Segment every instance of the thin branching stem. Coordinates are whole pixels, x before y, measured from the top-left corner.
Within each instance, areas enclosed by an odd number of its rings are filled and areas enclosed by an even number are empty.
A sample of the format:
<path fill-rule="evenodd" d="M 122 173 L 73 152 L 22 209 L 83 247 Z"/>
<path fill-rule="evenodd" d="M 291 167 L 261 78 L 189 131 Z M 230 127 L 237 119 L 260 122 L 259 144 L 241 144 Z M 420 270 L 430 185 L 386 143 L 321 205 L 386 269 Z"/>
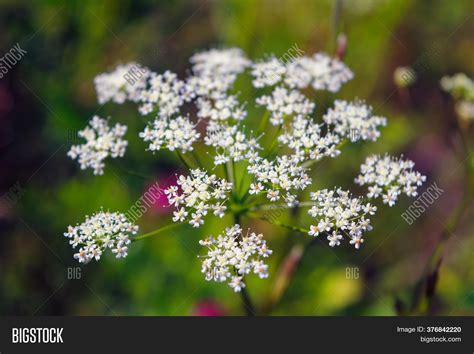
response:
<path fill-rule="evenodd" d="M 186 167 L 188 170 L 192 170 L 193 168 L 185 158 L 183 154 L 178 150 L 175 150 L 177 154 L 177 155 L 181 161 Z"/>
<path fill-rule="evenodd" d="M 244 310 L 247 316 L 255 316 L 256 314 L 256 309 L 249 295 L 246 287 L 243 287 L 239 293 L 240 295 Z M 236 213 L 234 213 L 234 224 L 241 224 L 241 219 L 240 214 Z"/>
<path fill-rule="evenodd" d="M 144 180 L 148 180 L 152 179 L 152 177 L 126 168 L 117 163 L 113 163 L 113 166 L 117 167 L 120 171 L 129 175 L 140 178 Z"/>
<path fill-rule="evenodd" d="M 271 220 L 268 218 L 263 216 L 257 215 L 253 213 L 246 214 L 253 218 L 258 219 L 269 222 L 271 224 L 285 228 L 295 231 L 307 234 L 310 230 L 305 229 L 300 227 L 286 224 L 275 220 Z"/>
<path fill-rule="evenodd" d="M 148 233 L 137 236 L 132 238 L 131 241 L 133 242 L 145 239 L 158 234 L 162 233 L 162 232 L 171 230 L 180 226 L 184 224 L 181 223 L 174 223 L 162 227 Z"/>

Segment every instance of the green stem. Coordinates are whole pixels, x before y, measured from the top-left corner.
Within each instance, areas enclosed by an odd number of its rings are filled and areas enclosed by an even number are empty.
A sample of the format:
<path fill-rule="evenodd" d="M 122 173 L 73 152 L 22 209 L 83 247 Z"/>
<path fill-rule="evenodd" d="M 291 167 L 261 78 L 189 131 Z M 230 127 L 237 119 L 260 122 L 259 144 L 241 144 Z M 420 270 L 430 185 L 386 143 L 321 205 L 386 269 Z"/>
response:
<path fill-rule="evenodd" d="M 274 153 L 278 146 L 278 137 L 283 126 L 283 124 L 280 124 L 277 129 L 276 134 L 269 148 L 268 152 L 265 157 L 267 158 L 268 157 Z"/>
<path fill-rule="evenodd" d="M 239 293 L 243 304 L 244 310 L 247 316 L 255 316 L 256 314 L 256 310 L 254 305 L 250 297 L 246 288 L 244 286 Z M 239 224 L 240 226 L 241 220 L 240 214 L 236 213 L 234 215 L 234 224 Z"/>
<path fill-rule="evenodd" d="M 333 13 L 333 18 L 332 29 L 334 40 L 336 41 L 338 33 L 339 33 L 340 22 L 342 11 L 342 0 L 337 0 L 334 2 Z"/>
<path fill-rule="evenodd" d="M 235 196 L 235 190 L 236 186 L 235 185 L 234 177 L 233 164 L 232 166 L 233 161 L 228 161 L 226 164 L 226 176 L 228 181 L 232 183 L 232 187 L 234 196 Z"/>
<path fill-rule="evenodd" d="M 266 129 L 269 119 L 270 115 L 270 111 L 266 110 L 268 111 L 265 111 L 260 122 L 259 128 L 257 136 L 263 133 Z"/>
<path fill-rule="evenodd" d="M 194 169 L 192 167 L 186 160 L 182 154 L 179 150 L 175 150 L 178 156 L 181 161 L 186 167 L 187 168 L 190 170 Z"/>
<path fill-rule="evenodd" d="M 244 195 L 245 197 L 245 193 L 242 195 L 244 183 L 247 175 L 246 170 L 246 166 L 245 168 L 241 178 L 238 189 L 237 195 L 241 197 L 239 197 L 242 203 L 243 200 Z"/>
<path fill-rule="evenodd" d="M 162 232 L 170 230 L 182 225 L 184 225 L 181 223 L 174 223 L 162 227 L 160 228 L 145 234 L 140 235 L 132 238 L 131 241 L 133 242 L 137 241 L 142 240 L 149 237 L 154 236 Z"/>
<path fill-rule="evenodd" d="M 256 315 L 255 308 L 249 295 L 246 288 L 242 288 L 240 292 L 242 302 L 243 302 L 245 308 L 244 309 L 246 313 L 247 316 L 254 316 Z"/>
<path fill-rule="evenodd" d="M 112 163 L 112 165 L 113 165 L 119 169 L 119 170 L 132 176 L 138 177 L 144 180 L 149 180 L 153 178 L 150 176 L 145 175 L 138 172 L 133 171 L 123 167 L 120 164 L 116 163 Z"/>
<path fill-rule="evenodd" d="M 250 210 L 255 211 L 265 210 L 286 209 L 291 209 L 303 207 L 311 207 L 315 205 L 315 203 L 313 202 L 301 202 L 296 205 L 291 207 L 286 204 L 258 204 L 253 206 Z"/>
<path fill-rule="evenodd" d="M 248 215 L 251 217 L 269 222 L 271 224 L 285 228 L 295 231 L 307 234 L 309 231 L 309 230 L 295 226 L 286 224 L 278 221 L 267 219 L 269 218 L 259 216 L 252 213 L 250 213 L 246 215 Z"/>
<path fill-rule="evenodd" d="M 196 163 L 201 169 L 203 166 L 200 160 L 198 155 L 194 149 L 190 151 L 192 152 L 191 153 L 193 157 L 196 162 Z"/>
<path fill-rule="evenodd" d="M 234 195 L 237 200 L 238 194 L 237 177 L 236 173 L 235 162 L 233 159 L 231 164 L 232 170 L 232 172 L 234 184 L 233 187 L 234 191 Z"/>

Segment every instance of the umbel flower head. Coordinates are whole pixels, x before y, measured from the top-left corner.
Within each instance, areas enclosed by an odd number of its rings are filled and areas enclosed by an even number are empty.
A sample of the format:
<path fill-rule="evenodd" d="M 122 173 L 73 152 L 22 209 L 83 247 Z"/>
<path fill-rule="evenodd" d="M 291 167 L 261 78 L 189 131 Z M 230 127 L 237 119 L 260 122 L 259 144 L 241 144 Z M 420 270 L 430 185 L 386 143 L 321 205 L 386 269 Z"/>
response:
<path fill-rule="evenodd" d="M 463 73 L 458 73 L 451 77 L 445 76 L 442 78 L 440 83 L 443 90 L 450 93 L 452 97 L 456 100 L 455 106 L 455 110 L 460 119 L 471 124 L 474 119 L 474 81 Z"/>
<path fill-rule="evenodd" d="M 147 115 L 153 112 L 157 112 L 157 115 L 161 118 L 167 118 L 178 113 L 180 108 L 188 98 L 184 93 L 185 88 L 185 84 L 183 81 L 179 80 L 176 74 L 169 71 L 167 71 L 163 74 L 150 73 L 148 80 L 148 87 L 140 91 L 139 101 L 143 104 L 139 107 L 139 112 L 143 115 Z"/>
<path fill-rule="evenodd" d="M 157 118 L 149 125 L 139 135 L 145 142 L 149 142 L 149 150 L 154 152 L 163 149 L 167 149 L 171 151 L 178 150 L 184 153 L 184 152 L 193 150 L 193 144 L 201 135 L 196 131 L 195 126 L 187 117 L 178 116 L 177 118 Z"/>
<path fill-rule="evenodd" d="M 178 176 L 177 184 L 180 188 L 180 192 L 177 186 L 172 186 L 165 190 L 169 203 L 177 209 L 174 213 L 173 222 L 181 222 L 189 218 L 189 224 L 196 228 L 201 226 L 204 222 L 203 217 L 211 210 L 215 216 L 222 218 L 227 208 L 225 204 L 228 199 L 227 193 L 232 190 L 232 184 L 224 179 L 217 178 L 216 175 L 209 175 L 200 169 L 190 170 L 190 176 Z"/>
<path fill-rule="evenodd" d="M 201 76 L 210 75 L 214 76 L 238 74 L 242 72 L 251 65 L 251 61 L 247 59 L 243 51 L 239 48 L 230 48 L 226 49 L 211 49 L 207 51 L 200 52 L 194 55 L 189 59 L 192 64 L 192 69 L 194 73 Z"/>
<path fill-rule="evenodd" d="M 214 164 L 217 166 L 232 161 L 236 162 L 246 159 L 257 150 L 261 148 L 255 138 L 248 137 L 237 125 L 230 125 L 220 124 L 214 121 L 210 121 L 206 131 L 206 136 L 204 140 L 206 145 L 212 146 L 216 149 L 216 154 L 214 158 Z"/>
<path fill-rule="evenodd" d="M 198 229 L 207 217 L 223 218 L 227 212 L 235 217 L 258 218 L 300 231 L 307 229 L 294 225 L 284 225 L 258 213 L 273 209 L 306 208 L 312 219 L 307 233 L 312 237 L 325 237 L 331 247 L 339 246 L 344 238 L 358 250 L 363 243 L 366 232 L 372 229 L 370 218 L 377 210 L 371 200 L 381 196 L 384 203 L 393 206 L 401 192 L 413 198 L 426 178 L 414 170 L 412 161 L 390 157 L 370 156 L 363 165 L 355 183 L 368 186 L 368 194 L 359 198 L 340 188 L 314 190 L 306 201 L 304 192 L 312 183 L 312 173 L 317 162 L 324 158 L 334 158 L 341 154 L 345 143 L 358 141 L 366 143 L 377 140 L 388 120 L 375 114 L 371 107 L 362 101 L 336 100 L 326 113 L 317 114 L 315 101 L 306 94 L 313 89 L 336 92 L 354 76 L 351 70 L 338 59 L 323 53 L 297 57 L 285 62 L 272 55 L 253 62 L 238 48 L 207 50 L 191 56 L 189 76 L 182 78 L 170 71 L 156 73 L 143 69 L 131 80 L 123 80 L 135 70 L 133 63 L 97 77 L 95 81 L 99 103 L 133 101 L 146 122 L 138 135 L 143 141 L 143 148 L 153 153 L 176 152 L 188 169 L 188 173 L 178 177 L 176 184 L 164 190 L 168 201 L 175 209 L 172 218 L 173 223 L 187 223 Z M 245 287 L 244 277 L 252 272 L 263 278 L 268 277 L 268 266 L 263 262 L 271 253 L 261 234 L 242 231 L 242 227 L 236 223 L 215 238 L 211 236 L 200 242 L 208 251 L 203 259 L 202 270 L 207 280 L 225 282 L 238 293 Z M 119 258 L 126 255 L 129 236 L 138 229 L 121 214 L 101 212 L 86 218 L 83 224 L 69 228 L 66 235 L 74 247 L 80 247 L 74 258 L 85 263 L 98 258 L 109 247 Z M 105 119 L 94 117 L 87 128 L 79 133 L 87 143 L 72 147 L 68 154 L 79 161 L 81 168 L 92 168 L 95 174 L 103 174 L 105 158 L 123 156 L 128 143 L 123 138 L 127 127 L 118 124 L 111 128 Z M 260 91 L 254 100 L 242 101 L 242 95 L 234 87 L 237 77 L 246 73 L 251 75 L 252 85 Z M 465 93 L 472 91 L 472 83 L 461 76 L 454 82 L 444 80 L 445 90 Z M 472 110 L 472 106 L 463 106 L 464 115 Z M 194 155 L 189 159 L 182 155 L 190 152 Z M 138 239 L 156 234 L 152 231 Z M 251 128 L 259 126 L 255 136 Z"/>
<path fill-rule="evenodd" d="M 67 155 L 74 159 L 78 159 L 81 169 L 92 168 L 95 175 L 99 175 L 103 174 L 103 170 L 105 165 L 103 161 L 109 156 L 113 158 L 122 157 L 125 153 L 128 142 L 122 138 L 125 134 L 127 130 L 126 126 L 117 123 L 113 128 L 109 127 L 108 121 L 95 115 L 89 123 L 90 127 L 89 126 L 79 132 L 78 135 L 86 140 L 85 144 L 72 146 Z"/>
<path fill-rule="evenodd" d="M 375 116 L 372 113 L 372 108 L 360 102 L 351 103 L 346 101 L 336 100 L 334 107 L 330 109 L 323 117 L 324 122 L 333 127 L 333 131 L 340 136 L 349 138 L 352 143 L 358 140 L 370 140 L 375 141 L 380 136 L 379 127 L 386 125 L 386 118 Z"/>
<path fill-rule="evenodd" d="M 309 86 L 316 90 L 327 90 L 331 92 L 337 92 L 343 84 L 352 79 L 353 75 L 349 68 L 336 58 L 332 58 L 323 53 L 317 53 L 312 56 L 302 56 L 295 58 L 287 63 L 283 63 L 274 57 L 255 63 L 252 68 L 253 82 L 254 87 L 259 88 L 279 84 L 283 84 L 291 88 L 303 89 Z"/>
<path fill-rule="evenodd" d="M 113 213 L 100 211 L 92 216 L 86 216 L 86 220 L 81 224 L 74 226 L 69 226 L 67 232 L 63 235 L 69 239 L 69 242 L 74 249 L 79 248 L 78 252 L 73 256 L 81 263 L 87 263 L 95 259 L 97 262 L 108 248 L 115 254 L 116 258 L 122 258 L 127 256 L 130 235 L 136 234 L 138 230 L 138 226 L 134 225 L 128 221 L 125 215 L 121 213 Z"/>
<path fill-rule="evenodd" d="M 265 95 L 257 98 L 256 103 L 259 105 L 265 106 L 268 111 L 271 112 L 270 122 L 276 126 L 284 123 L 285 117 L 306 116 L 312 113 L 316 105 L 313 103 L 297 90 L 293 90 L 282 87 L 276 87 L 270 96 Z"/>
<path fill-rule="evenodd" d="M 410 160 L 404 160 L 400 158 L 396 158 L 386 155 L 382 157 L 378 155 L 372 155 L 367 158 L 361 166 L 361 174 L 355 179 L 355 183 L 361 185 L 368 185 L 368 190 L 367 197 L 370 199 L 381 196 L 385 205 L 393 206 L 396 202 L 399 195 L 403 193 L 410 197 L 417 197 L 417 188 L 422 185 L 427 178 L 418 172 L 413 170 L 414 162 Z"/>
<path fill-rule="evenodd" d="M 202 262 L 202 271 L 205 275 L 205 279 L 209 281 L 224 282 L 228 281 L 228 285 L 236 292 L 240 292 L 246 286 L 243 280 L 244 276 L 252 272 L 262 278 L 268 278 L 268 266 L 264 263 L 263 259 L 271 255 L 272 251 L 267 246 L 262 234 L 250 233 L 250 229 L 245 236 L 239 224 L 236 224 L 232 227 L 226 228 L 225 233 L 218 235 L 216 239 L 212 236 L 200 241 L 201 245 L 207 247 L 208 251 Z"/>
<path fill-rule="evenodd" d="M 324 189 L 310 194 L 311 200 L 315 203 L 307 213 L 318 220 L 317 224 L 311 225 L 309 233 L 310 236 L 317 236 L 322 233 L 327 234 L 327 238 L 331 247 L 340 246 L 340 242 L 346 235 L 350 240 L 357 250 L 364 241 L 362 237 L 363 232 L 371 230 L 370 220 L 365 217 L 368 215 L 374 215 L 377 208 L 369 203 L 364 203 L 362 199 L 351 197 L 350 192 L 340 189 L 334 190 Z"/>
<path fill-rule="evenodd" d="M 297 58 L 288 64 L 284 82 L 291 87 L 295 87 L 300 89 L 308 87 L 310 85 L 316 90 L 327 90 L 331 92 L 338 92 L 344 82 L 345 83 L 353 78 L 353 73 L 340 61 L 336 58 L 332 58 L 323 53 L 317 53 L 310 57 L 304 56 Z"/>
<path fill-rule="evenodd" d="M 451 93 L 454 98 L 464 100 L 470 101 L 474 101 L 474 81 L 463 73 L 458 73 L 452 76 L 445 76 L 441 79 L 440 83 L 442 88 L 447 92 Z"/>
<path fill-rule="evenodd" d="M 146 85 L 146 80 L 150 74 L 149 69 L 134 62 L 117 66 L 116 69 L 109 73 L 104 73 L 97 76 L 94 80 L 98 101 L 101 104 L 111 101 L 118 104 L 121 104 L 128 100 L 130 101 L 137 102 L 140 97 L 140 92 Z"/>
<path fill-rule="evenodd" d="M 294 155 L 301 161 L 310 160 L 318 160 L 326 156 L 329 157 L 337 157 L 340 153 L 337 147 L 341 140 L 339 136 L 330 131 L 326 130 L 326 134 L 322 132 L 322 125 L 314 122 L 310 119 L 302 116 L 298 116 L 287 130 L 278 137 L 279 142 L 287 146 L 294 151 Z"/>
<path fill-rule="evenodd" d="M 248 172 L 254 176 L 254 181 L 250 186 L 249 194 L 253 195 L 257 195 L 261 193 L 265 193 L 268 200 L 275 202 L 282 199 L 290 206 L 297 204 L 294 193 L 299 190 L 303 190 L 312 183 L 305 170 L 299 163 L 299 159 L 293 155 L 292 156 L 282 155 L 271 161 L 267 159 L 256 156 L 249 158 Z"/>

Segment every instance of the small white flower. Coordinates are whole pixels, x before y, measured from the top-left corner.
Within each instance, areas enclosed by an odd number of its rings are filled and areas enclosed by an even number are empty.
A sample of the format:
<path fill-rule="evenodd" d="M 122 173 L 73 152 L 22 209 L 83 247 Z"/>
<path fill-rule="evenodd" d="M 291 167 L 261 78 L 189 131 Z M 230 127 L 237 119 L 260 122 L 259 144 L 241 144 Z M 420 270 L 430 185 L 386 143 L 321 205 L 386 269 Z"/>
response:
<path fill-rule="evenodd" d="M 112 248 L 112 252 L 116 255 L 116 258 L 123 258 L 127 256 L 128 254 L 128 247 L 123 244 L 120 241 L 113 250 Z"/>
<path fill-rule="evenodd" d="M 258 262 L 254 262 L 254 264 L 253 268 L 254 274 L 257 274 L 261 279 L 268 278 L 269 274 L 268 273 L 268 265 L 264 264 L 263 261 L 256 261 Z"/>
<path fill-rule="evenodd" d="M 361 244 L 364 242 L 364 238 L 363 240 L 362 235 L 359 235 L 351 237 L 350 244 L 353 244 L 356 249 L 359 249 Z"/>
<path fill-rule="evenodd" d="M 229 286 L 236 292 L 240 292 L 242 289 L 246 287 L 245 283 L 243 282 L 243 278 L 240 276 L 233 276 L 231 282 L 229 282 Z"/>
<path fill-rule="evenodd" d="M 344 237 L 341 235 L 336 233 L 338 232 L 334 231 L 333 232 L 331 235 L 327 236 L 327 239 L 330 241 L 329 244 L 330 247 L 339 246 L 340 244 L 340 240 Z"/>
<path fill-rule="evenodd" d="M 86 251 L 82 248 L 81 248 L 78 253 L 74 254 L 74 258 L 78 260 L 80 263 L 84 263 L 85 264 L 89 262 L 91 258 L 89 256 Z"/>
<path fill-rule="evenodd" d="M 318 226 L 312 225 L 310 227 L 310 231 L 307 233 L 311 236 L 318 236 L 321 230 L 320 230 Z"/>
<path fill-rule="evenodd" d="M 280 199 L 279 195 L 279 191 L 277 190 L 268 190 L 267 194 L 267 198 L 271 201 L 273 202 L 278 200 Z"/>
<path fill-rule="evenodd" d="M 222 218 L 225 214 L 225 212 L 227 208 L 223 205 L 215 205 L 211 208 L 215 211 L 212 213 L 220 218 Z"/>
<path fill-rule="evenodd" d="M 175 222 L 181 222 L 185 220 L 188 214 L 185 210 L 184 208 L 180 208 L 178 211 L 174 211 L 173 214 L 174 215 L 172 219 L 174 223 Z"/>
<path fill-rule="evenodd" d="M 203 214 L 197 213 L 193 213 L 192 216 L 191 220 L 189 222 L 190 225 L 196 228 L 200 227 L 204 222 L 202 219 Z"/>

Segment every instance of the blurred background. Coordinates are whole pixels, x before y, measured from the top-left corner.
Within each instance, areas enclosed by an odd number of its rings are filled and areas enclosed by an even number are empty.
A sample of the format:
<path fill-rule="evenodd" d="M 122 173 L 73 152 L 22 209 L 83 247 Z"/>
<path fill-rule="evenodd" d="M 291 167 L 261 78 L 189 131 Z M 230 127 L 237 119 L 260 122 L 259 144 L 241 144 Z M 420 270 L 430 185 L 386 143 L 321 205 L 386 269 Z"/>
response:
<path fill-rule="evenodd" d="M 127 259 L 117 260 L 109 254 L 100 261 L 79 267 L 63 234 L 68 225 L 77 223 L 100 208 L 125 212 L 153 182 L 165 183 L 181 165 L 174 155 L 165 152 L 155 155 L 145 153 L 143 140 L 131 139 L 122 166 L 154 176 L 147 182 L 109 166 L 102 177 L 80 169 L 66 154 L 71 145 L 81 142 L 76 133 L 95 114 L 129 125 L 128 137 L 142 130 L 144 123 L 133 104 L 99 106 L 92 81 L 97 74 L 113 69 L 117 64 L 136 61 L 158 72 L 170 69 L 183 77 L 189 68 L 188 58 L 197 51 L 214 47 L 240 46 L 251 59 L 273 53 L 278 57 L 295 45 L 309 55 L 319 50 L 334 54 L 338 33 L 348 36 L 344 60 L 356 76 L 337 95 L 314 93 L 319 117 L 335 98 L 363 99 L 373 106 L 376 114 L 389 118 L 379 142 L 349 145 L 338 158 L 320 162 L 313 189 L 338 185 L 360 193 L 353 183 L 360 165 L 370 153 L 403 154 L 416 162 L 416 168 L 428 177 L 426 187 L 435 182 L 444 192 L 411 226 L 400 217 L 413 200 L 403 198 L 394 208 L 382 207 L 374 220 L 374 230 L 367 234 L 362 250 L 356 251 L 348 244 L 332 250 L 325 242 L 318 242 L 303 253 L 297 270 L 275 307 L 267 309 L 273 285 L 286 253 L 308 240 L 307 236 L 244 219 L 245 225 L 263 232 L 275 254 L 270 258 L 270 279 L 248 279 L 248 290 L 257 305 L 271 315 L 390 315 L 405 314 L 474 315 L 474 226 L 470 183 L 472 132 L 468 123 L 459 125 L 452 98 L 439 87 L 441 77 L 461 72 L 474 76 L 474 2 L 466 1 L 355 0 L 346 2 L 298 0 L 154 1 L 52 1 L 0 0 L 0 56 L 17 44 L 28 53 L 0 79 L 0 292 L 0 315 L 243 315 L 241 300 L 227 285 L 204 281 L 200 268 L 198 240 L 209 234 L 217 234 L 231 219 L 208 222 L 197 231 L 187 226 L 132 245 Z M 138 222 L 142 231 L 150 231 L 170 222 L 170 210 L 157 203 Z M 413 67 L 418 79 L 409 85 L 393 76 L 398 67 Z M 244 81 L 239 89 L 243 98 L 252 99 L 252 88 Z M 303 214 L 294 216 L 303 225 L 308 221 Z"/>

